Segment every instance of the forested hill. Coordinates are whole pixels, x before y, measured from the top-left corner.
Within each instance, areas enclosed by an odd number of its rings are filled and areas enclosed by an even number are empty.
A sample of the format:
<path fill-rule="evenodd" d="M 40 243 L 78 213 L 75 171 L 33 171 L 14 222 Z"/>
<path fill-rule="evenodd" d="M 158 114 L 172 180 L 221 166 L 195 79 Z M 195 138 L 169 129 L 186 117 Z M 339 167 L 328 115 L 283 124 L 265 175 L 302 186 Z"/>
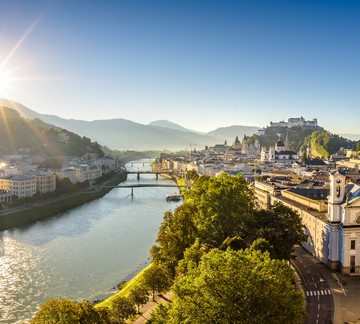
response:
<path fill-rule="evenodd" d="M 96 153 L 100 156 L 104 156 L 100 145 L 86 137 L 81 137 L 76 134 L 60 128 L 49 125 L 37 119 L 32 121 L 20 117 L 19 113 L 15 110 L 4 107 L 0 107 L 0 154 L 14 154 L 19 153 L 20 149 L 30 149 L 31 154 L 44 154 L 50 156 L 63 156 L 67 155 L 76 156 L 81 156 L 87 153 Z"/>
<path fill-rule="evenodd" d="M 314 156 L 329 158 L 333 154 L 337 153 L 342 149 L 351 149 L 356 151 L 360 151 L 360 141 L 352 141 L 335 134 L 325 131 L 315 131 L 309 136 L 304 139 L 303 147 L 307 146 L 310 139 L 312 150 Z"/>
<path fill-rule="evenodd" d="M 274 146 L 279 139 L 284 142 L 288 140 L 291 150 L 298 152 L 302 149 L 301 148 L 305 149 L 310 141 L 315 156 L 328 158 L 332 154 L 339 152 L 340 148 L 347 149 L 352 149 L 360 152 L 360 141 L 353 141 L 323 129 L 322 127 L 318 127 L 315 129 L 305 128 L 299 127 L 285 128 L 286 127 L 271 128 L 267 129 L 265 135 L 259 136 L 257 134 L 247 137 L 247 142 L 253 145 L 257 137 L 259 139 L 261 147 L 267 147 Z"/>

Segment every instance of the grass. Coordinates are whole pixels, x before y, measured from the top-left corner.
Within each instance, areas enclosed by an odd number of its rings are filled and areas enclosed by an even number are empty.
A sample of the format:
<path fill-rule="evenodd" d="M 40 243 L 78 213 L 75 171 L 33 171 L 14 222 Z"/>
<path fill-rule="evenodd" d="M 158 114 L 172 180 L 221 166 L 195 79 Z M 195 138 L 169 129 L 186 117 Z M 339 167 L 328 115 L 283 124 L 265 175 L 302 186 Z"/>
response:
<path fill-rule="evenodd" d="M 178 185 L 185 186 L 187 185 L 185 179 L 182 178 L 178 180 L 177 183 Z M 185 190 L 186 192 L 185 188 L 181 187 L 182 188 L 178 188 L 180 189 L 180 193 L 183 194 L 184 194 Z"/>
<path fill-rule="evenodd" d="M 152 263 L 145 268 L 139 272 L 136 276 L 126 283 L 124 287 L 115 294 L 112 296 L 106 299 L 102 302 L 94 306 L 97 308 L 98 307 L 110 307 L 111 303 L 115 300 L 120 297 L 127 297 L 131 291 L 135 286 L 139 285 L 142 280 L 143 275 L 145 271 L 149 269 L 152 265 Z"/>

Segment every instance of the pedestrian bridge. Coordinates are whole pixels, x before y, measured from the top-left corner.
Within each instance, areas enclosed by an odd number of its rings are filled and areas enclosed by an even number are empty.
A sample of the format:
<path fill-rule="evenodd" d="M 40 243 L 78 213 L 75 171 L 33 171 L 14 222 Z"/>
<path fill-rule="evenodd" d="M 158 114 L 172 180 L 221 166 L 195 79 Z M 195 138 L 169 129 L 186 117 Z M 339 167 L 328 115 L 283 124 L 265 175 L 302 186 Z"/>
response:
<path fill-rule="evenodd" d="M 174 174 L 170 171 L 127 171 L 125 172 L 128 176 L 128 174 L 136 174 L 138 180 L 140 179 L 140 175 L 143 174 L 154 174 L 156 180 L 158 179 L 158 175 L 161 174 L 166 174 L 170 175 Z"/>

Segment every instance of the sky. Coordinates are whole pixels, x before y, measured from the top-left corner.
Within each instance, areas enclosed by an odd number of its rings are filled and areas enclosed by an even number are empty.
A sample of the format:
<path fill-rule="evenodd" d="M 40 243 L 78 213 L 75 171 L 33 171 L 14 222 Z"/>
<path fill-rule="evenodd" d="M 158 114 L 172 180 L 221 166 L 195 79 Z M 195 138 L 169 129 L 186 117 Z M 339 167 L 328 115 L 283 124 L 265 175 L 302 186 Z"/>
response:
<path fill-rule="evenodd" d="M 232 125 L 266 126 L 271 121 L 286 120 L 291 117 L 317 118 L 320 125 L 335 133 L 360 133 L 360 0 L 289 0 L 285 1 L 265 0 L 232 1 L 228 0 L 134 0 L 100 1 L 62 0 L 40 1 L 0 0 L 0 96 L 14 100 L 40 113 L 85 120 L 123 118 L 145 124 L 155 120 L 165 119 L 199 131 L 208 131 Z"/>

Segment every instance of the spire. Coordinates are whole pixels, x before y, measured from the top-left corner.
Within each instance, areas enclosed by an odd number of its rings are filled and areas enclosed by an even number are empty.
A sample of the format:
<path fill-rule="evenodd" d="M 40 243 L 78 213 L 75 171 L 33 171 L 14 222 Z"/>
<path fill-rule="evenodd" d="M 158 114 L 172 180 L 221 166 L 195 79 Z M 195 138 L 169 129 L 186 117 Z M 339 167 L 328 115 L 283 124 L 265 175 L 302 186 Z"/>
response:
<path fill-rule="evenodd" d="M 287 128 L 285 143 L 285 150 L 289 150 L 290 148 L 289 142 L 288 139 L 288 130 Z"/>

